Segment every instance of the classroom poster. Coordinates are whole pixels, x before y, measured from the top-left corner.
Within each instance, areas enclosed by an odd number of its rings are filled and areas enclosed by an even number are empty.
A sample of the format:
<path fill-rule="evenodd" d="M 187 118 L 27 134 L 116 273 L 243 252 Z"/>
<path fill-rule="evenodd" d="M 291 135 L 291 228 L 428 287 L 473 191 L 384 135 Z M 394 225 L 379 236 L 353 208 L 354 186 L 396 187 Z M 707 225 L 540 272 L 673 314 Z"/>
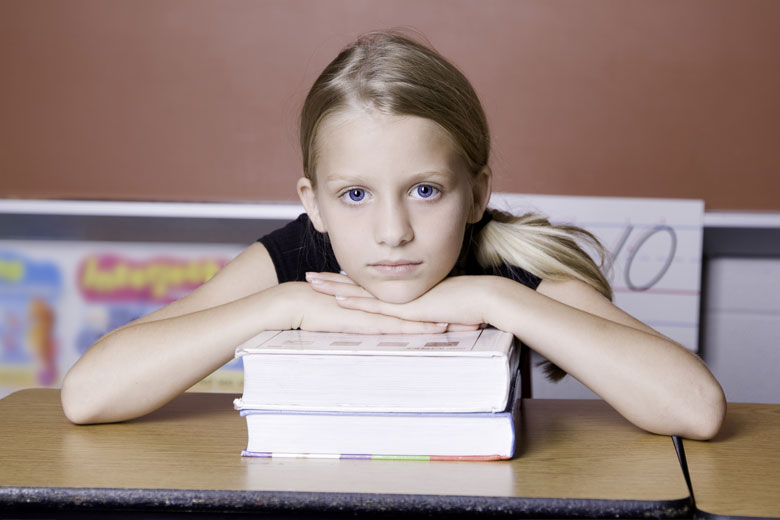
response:
<path fill-rule="evenodd" d="M 70 366 L 102 335 L 183 296 L 210 278 L 242 249 L 241 245 L 168 244 L 49 241 L 15 241 L 0 241 L 0 336 L 2 343 L 0 354 L 0 396 L 24 387 L 58 387 Z M 231 362 L 196 385 L 195 390 L 241 393 L 243 376 L 240 360 Z"/>
<path fill-rule="evenodd" d="M 31 257 L 15 250 L 0 248 L 0 369 L 0 380 L 5 387 L 51 386 L 59 381 L 59 369 L 57 361 L 62 346 L 54 330 L 56 314 L 63 291 L 62 271 L 56 263 Z"/>

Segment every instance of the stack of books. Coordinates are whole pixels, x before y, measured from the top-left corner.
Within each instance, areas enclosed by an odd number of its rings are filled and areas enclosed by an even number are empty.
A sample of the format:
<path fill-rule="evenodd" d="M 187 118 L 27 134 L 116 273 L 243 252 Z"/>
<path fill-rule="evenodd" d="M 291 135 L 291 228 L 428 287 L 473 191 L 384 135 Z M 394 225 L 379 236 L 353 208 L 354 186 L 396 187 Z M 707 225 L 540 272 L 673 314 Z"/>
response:
<path fill-rule="evenodd" d="M 514 452 L 516 424 L 520 410 L 518 372 L 519 353 L 511 334 L 490 327 L 482 330 L 428 335 L 364 335 L 286 331 L 263 332 L 237 348 L 236 355 L 244 360 L 244 392 L 234 405 L 247 420 L 248 444 L 242 455 L 256 457 L 306 457 L 433 460 L 490 460 L 511 458 Z"/>

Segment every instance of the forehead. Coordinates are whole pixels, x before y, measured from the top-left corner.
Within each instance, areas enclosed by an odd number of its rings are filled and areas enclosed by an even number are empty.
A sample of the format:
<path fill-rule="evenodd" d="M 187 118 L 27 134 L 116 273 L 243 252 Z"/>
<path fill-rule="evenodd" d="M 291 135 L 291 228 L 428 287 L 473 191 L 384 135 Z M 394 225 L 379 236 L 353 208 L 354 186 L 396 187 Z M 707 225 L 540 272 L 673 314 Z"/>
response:
<path fill-rule="evenodd" d="M 350 108 L 329 115 L 321 122 L 316 141 L 316 170 L 328 170 L 353 165 L 392 163 L 395 168 L 404 167 L 414 168 L 436 166 L 460 170 L 464 165 L 449 134 L 433 121 L 422 117 L 403 115 L 389 115 L 370 109 Z"/>

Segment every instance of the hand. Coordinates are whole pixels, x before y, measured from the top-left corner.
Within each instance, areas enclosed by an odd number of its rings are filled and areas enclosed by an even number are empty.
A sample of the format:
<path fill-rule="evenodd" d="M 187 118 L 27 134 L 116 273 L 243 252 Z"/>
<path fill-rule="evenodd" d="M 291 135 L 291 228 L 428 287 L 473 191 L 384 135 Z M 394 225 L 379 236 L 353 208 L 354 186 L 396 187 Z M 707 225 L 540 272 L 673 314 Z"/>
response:
<path fill-rule="evenodd" d="M 306 272 L 306 280 L 315 291 L 337 297 L 373 297 L 369 292 L 357 284 L 350 278 L 343 274 L 327 272 L 316 273 L 312 272 Z"/>
<path fill-rule="evenodd" d="M 405 320 L 435 323 L 448 323 L 448 331 L 463 330 L 473 330 L 489 322 L 480 295 L 491 277 L 483 276 L 468 276 L 447 278 L 413 301 L 400 304 L 384 302 L 373 296 L 346 276 L 333 273 L 307 273 L 307 279 L 314 290 L 324 294 L 335 296 L 339 306 L 347 309 L 358 310 L 369 313 L 397 317 Z"/>
<path fill-rule="evenodd" d="M 307 283 L 294 282 L 282 284 L 279 288 L 286 291 L 282 298 L 289 306 L 290 323 L 287 328 L 323 332 L 335 332 L 369 334 L 425 334 L 445 332 L 447 328 L 447 323 L 436 323 L 405 319 L 393 316 L 368 312 L 357 309 L 351 309 L 341 306 L 333 295 L 316 291 Z M 341 288 L 345 291 L 360 295 L 363 290 L 353 283 L 351 287 Z"/>

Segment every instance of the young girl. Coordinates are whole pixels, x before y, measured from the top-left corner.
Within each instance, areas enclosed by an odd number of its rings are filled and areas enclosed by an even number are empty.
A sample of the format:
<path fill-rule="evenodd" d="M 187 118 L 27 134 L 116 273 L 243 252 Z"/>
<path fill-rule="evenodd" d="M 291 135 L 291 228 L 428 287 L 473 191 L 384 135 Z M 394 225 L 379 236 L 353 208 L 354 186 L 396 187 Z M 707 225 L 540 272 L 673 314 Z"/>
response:
<path fill-rule="evenodd" d="M 431 333 L 475 328 L 487 324 L 509 332 L 554 363 L 550 372 L 559 378 L 566 371 L 592 389 L 635 425 L 655 433 L 705 439 L 717 434 L 725 411 L 724 393 L 704 364 L 692 353 L 612 305 L 610 287 L 597 266 L 577 243 L 593 238 L 577 228 L 554 226 L 534 215 L 515 217 L 485 209 L 491 192 L 488 127 L 481 105 L 466 77 L 432 49 L 395 33 L 377 33 L 364 36 L 340 53 L 315 81 L 302 109 L 300 128 L 304 175 L 296 187 L 306 211 L 296 221 L 254 243 L 212 279 L 186 297 L 103 336 L 75 365 L 63 381 L 62 402 L 67 418 L 76 423 L 111 422 L 138 417 L 161 406 L 232 358 L 237 345 L 264 330 L 297 329 L 361 333 Z"/>

